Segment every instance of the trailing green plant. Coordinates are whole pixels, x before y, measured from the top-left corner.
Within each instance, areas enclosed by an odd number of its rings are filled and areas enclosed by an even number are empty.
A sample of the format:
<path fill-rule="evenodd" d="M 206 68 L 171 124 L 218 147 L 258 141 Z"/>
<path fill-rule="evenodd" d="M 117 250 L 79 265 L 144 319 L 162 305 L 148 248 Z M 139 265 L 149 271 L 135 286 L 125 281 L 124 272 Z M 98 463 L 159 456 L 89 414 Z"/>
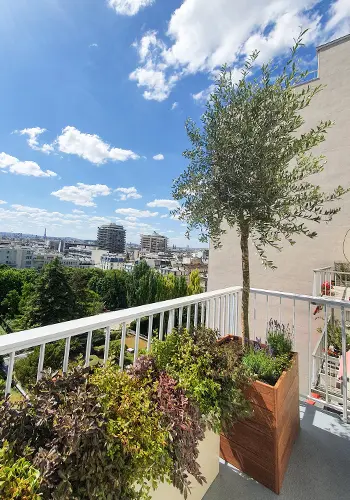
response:
<path fill-rule="evenodd" d="M 239 418 L 243 418 L 249 415 L 249 405 L 242 391 L 249 382 L 248 374 L 241 364 L 242 350 L 236 343 L 232 342 L 221 345 L 217 342 L 218 338 L 217 332 L 204 328 L 198 328 L 190 333 L 185 330 L 178 331 L 174 330 L 164 341 L 154 340 L 152 351 L 158 369 L 165 371 L 178 382 L 179 386 L 184 389 L 187 394 L 197 402 L 201 412 L 206 418 L 209 425 L 218 431 L 227 423 Z"/>
<path fill-rule="evenodd" d="M 271 319 L 268 324 L 267 341 L 268 346 L 270 347 L 274 356 L 277 356 L 287 354 L 291 355 L 293 344 L 292 335 L 290 330 L 289 325 L 285 325 L 280 323 L 276 320 Z"/>
<path fill-rule="evenodd" d="M 4 397 L 4 393 L 6 384 L 6 381 L 2 373 L 0 373 L 0 400 Z M 0 365 L 2 364 L 2 360 L 0 356 Z"/>
<path fill-rule="evenodd" d="M 7 441 L 4 441 L 0 450 L 0 496 L 2 500 L 40 500 L 41 496 L 38 494 L 41 482 L 40 471 L 34 467 L 25 457 L 15 458 L 14 453 Z"/>
<path fill-rule="evenodd" d="M 111 460 L 111 450 L 117 438 L 108 433 L 108 420 L 99 399 L 99 389 L 89 382 L 87 371 L 77 367 L 70 375 L 53 377 L 50 373 L 32 388 L 30 400 L 24 400 L 15 405 L 8 400 L 0 404 L 0 416 L 2 424 L 0 431 L 0 441 L 7 440 L 16 459 L 24 457 L 39 471 L 41 480 L 40 493 L 43 499 L 72 500 L 108 499 L 113 500 L 142 498 L 135 493 L 128 482 L 124 472 L 129 469 L 122 451 Z"/>
<path fill-rule="evenodd" d="M 0 443 L 8 442 L 14 462 L 23 459 L 40 474 L 37 494 L 43 499 L 64 500 L 149 500 L 151 489 L 165 481 L 170 482 L 181 491 L 186 499 L 190 489 L 189 475 L 201 483 L 205 480 L 198 463 L 199 443 L 204 437 L 205 425 L 208 424 L 218 430 L 228 421 L 249 415 L 249 407 L 242 390 L 249 381 L 246 369 L 241 367 L 242 349 L 234 343 L 218 345 L 216 331 L 196 328 L 191 335 L 186 331 L 173 332 L 161 343 L 155 342 L 153 354 L 140 357 L 135 366 L 123 372 L 114 364 L 92 370 L 76 367 L 67 376 L 53 371 L 45 373 L 42 379 L 29 388 L 30 398 L 14 403 L 8 398 L 0 403 Z"/>
<path fill-rule="evenodd" d="M 192 400 L 187 397 L 183 389 L 179 387 L 177 382 L 165 372 L 157 370 L 154 359 L 150 356 L 146 355 L 140 357 L 134 366 L 130 368 L 129 373 L 135 378 L 154 385 L 153 400 L 162 416 L 162 423 L 168 431 L 167 444 L 167 450 L 174 466 L 170 472 L 170 478 L 174 486 L 178 488 L 186 499 L 190 488 L 190 483 L 188 479 L 189 473 L 201 484 L 206 480 L 201 473 L 197 460 L 199 453 L 198 444 L 204 437 L 205 426 L 198 407 Z"/>
<path fill-rule="evenodd" d="M 131 376 L 114 365 L 110 365 L 105 368 L 97 370 L 92 377 L 92 383 L 98 388 L 102 407 L 107 417 L 107 433 L 114 438 L 109 440 L 109 455 L 112 461 L 121 456 L 123 457 L 123 480 L 130 495 L 137 480 L 139 490 L 136 496 L 127 496 L 121 498 L 147 498 L 151 486 L 156 487 L 158 482 L 168 480 L 172 467 L 172 462 L 167 451 L 167 443 L 168 431 L 162 424 L 162 417 L 154 401 L 154 388 L 149 377 L 141 378 Z"/>

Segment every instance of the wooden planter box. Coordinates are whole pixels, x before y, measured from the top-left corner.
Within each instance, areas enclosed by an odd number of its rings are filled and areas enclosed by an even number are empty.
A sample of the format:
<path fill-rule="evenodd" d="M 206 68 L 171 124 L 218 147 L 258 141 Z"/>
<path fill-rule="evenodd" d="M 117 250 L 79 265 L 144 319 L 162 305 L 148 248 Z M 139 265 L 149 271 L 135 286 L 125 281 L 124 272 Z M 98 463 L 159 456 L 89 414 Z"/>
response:
<path fill-rule="evenodd" d="M 280 493 L 284 476 L 287 468 L 292 449 L 300 428 L 299 405 L 299 391 L 298 358 L 294 352 L 292 364 L 289 370 L 283 373 L 274 387 L 260 381 L 256 381 L 247 389 L 246 394 L 252 405 L 254 413 L 252 418 L 244 421 L 240 421 L 233 425 L 229 431 L 221 435 L 220 446 L 220 454 L 223 459 L 276 493 Z"/>
<path fill-rule="evenodd" d="M 205 483 L 201 485 L 193 478 L 190 475 L 191 487 L 191 492 L 188 497 L 189 500 L 201 500 L 219 473 L 219 461 L 220 439 L 220 435 L 213 432 L 214 431 L 206 430 L 205 437 L 199 444 L 199 452 L 198 461 L 202 473 L 206 479 Z M 151 494 L 152 500 L 183 500 L 184 498 L 178 489 L 166 483 L 162 483 Z"/>

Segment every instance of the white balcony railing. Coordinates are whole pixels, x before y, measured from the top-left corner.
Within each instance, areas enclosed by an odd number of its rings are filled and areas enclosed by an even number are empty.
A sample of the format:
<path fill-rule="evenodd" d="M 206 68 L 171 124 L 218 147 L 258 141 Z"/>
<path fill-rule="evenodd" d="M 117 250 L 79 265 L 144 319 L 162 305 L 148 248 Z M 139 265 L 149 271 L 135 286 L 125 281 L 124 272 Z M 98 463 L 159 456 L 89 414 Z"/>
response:
<path fill-rule="evenodd" d="M 350 295 L 350 272 L 343 271 L 339 271 L 334 269 L 330 266 L 326 267 L 313 270 L 313 295 L 320 295 L 325 292 L 322 292 L 322 285 L 326 282 L 330 283 L 331 289 L 326 292 L 327 294 L 336 298 L 344 299 L 348 300 Z"/>
<path fill-rule="evenodd" d="M 138 356 L 140 336 L 140 324 L 142 318 L 148 318 L 147 352 L 150 348 L 153 334 L 153 318 L 159 314 L 159 324 L 158 335 L 161 340 L 165 330 L 169 332 L 175 327 L 182 326 L 190 327 L 190 320 L 195 327 L 200 324 L 219 329 L 221 332 L 238 330 L 237 324 L 233 323 L 237 320 L 238 298 L 241 287 L 231 287 L 223 290 L 219 290 L 141 306 L 92 316 L 70 321 L 13 333 L 0 337 L 0 356 L 8 355 L 6 388 L 4 393 L 9 394 L 11 389 L 16 352 L 26 350 L 40 346 L 40 352 L 37 371 L 37 379 L 40 379 L 43 371 L 46 344 L 65 339 L 65 348 L 62 369 L 64 373 L 68 371 L 71 338 L 81 335 L 87 335 L 85 359 L 85 366 L 89 365 L 93 334 L 95 330 L 105 329 L 104 363 L 108 361 L 109 354 L 111 326 L 115 328 L 120 325 L 122 332 L 120 357 L 119 364 L 123 369 L 127 331 L 127 327 L 131 322 L 136 321 L 136 327 L 134 355 L 134 362 Z M 163 323 L 167 312 L 167 326 Z M 186 325 L 182 322 L 186 316 Z"/>
<path fill-rule="evenodd" d="M 134 351 L 133 356 L 134 362 L 139 354 L 141 320 L 148 319 L 146 350 L 150 351 L 152 338 L 155 334 L 162 340 L 165 331 L 169 332 L 175 327 L 182 326 L 186 327 L 202 325 L 219 330 L 221 335 L 230 333 L 241 336 L 240 313 L 241 287 L 233 287 L 205 293 L 93 316 L 71 321 L 0 336 L 0 356 L 6 357 L 7 365 L 6 395 L 11 391 L 16 354 L 40 346 L 37 374 L 37 379 L 41 378 L 44 365 L 46 344 L 65 339 L 65 344 L 62 371 L 67 373 L 69 362 L 71 338 L 81 335 L 86 335 L 85 365 L 89 366 L 94 331 L 104 329 L 105 333 L 104 350 L 104 364 L 109 357 L 111 329 L 121 328 L 122 333 L 119 363 L 122 369 L 124 364 L 128 326 L 132 322 L 136 322 L 134 337 Z M 289 324 L 294 341 L 295 350 L 299 352 L 300 364 L 300 383 L 301 393 L 318 402 L 322 402 L 342 413 L 345 420 L 350 409 L 350 402 L 348 398 L 348 372 L 346 354 L 346 312 L 350 312 L 350 302 L 326 297 L 312 296 L 251 288 L 251 338 L 259 337 L 265 340 L 270 318 L 275 319 L 281 323 Z M 327 355 L 327 339 L 324 334 L 331 309 L 339 317 L 342 333 L 342 353 L 338 360 L 343 369 L 342 378 L 338 378 L 335 366 L 332 374 L 326 369 L 323 378 L 325 384 L 323 389 L 319 382 L 324 370 L 324 362 Z M 335 399 L 333 392 L 335 382 L 339 387 Z M 159 328 L 155 331 L 153 325 L 156 317 Z M 316 390 L 317 396 L 313 395 Z"/>

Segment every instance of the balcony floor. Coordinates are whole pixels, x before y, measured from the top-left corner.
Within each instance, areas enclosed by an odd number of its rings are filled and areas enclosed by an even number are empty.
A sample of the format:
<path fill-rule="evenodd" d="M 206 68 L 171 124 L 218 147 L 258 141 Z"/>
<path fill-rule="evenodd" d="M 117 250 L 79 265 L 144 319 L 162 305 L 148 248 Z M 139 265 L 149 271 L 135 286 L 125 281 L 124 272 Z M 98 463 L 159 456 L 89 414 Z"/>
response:
<path fill-rule="evenodd" d="M 294 446 L 293 451 L 285 477 L 281 493 L 279 496 L 275 494 L 255 481 L 222 462 L 219 474 L 203 500 L 221 500 L 225 499 L 244 500 L 307 500 L 311 499 L 324 500 L 350 500 L 350 426 L 343 423 L 338 416 L 311 405 L 300 403 L 301 429 L 298 439 Z"/>

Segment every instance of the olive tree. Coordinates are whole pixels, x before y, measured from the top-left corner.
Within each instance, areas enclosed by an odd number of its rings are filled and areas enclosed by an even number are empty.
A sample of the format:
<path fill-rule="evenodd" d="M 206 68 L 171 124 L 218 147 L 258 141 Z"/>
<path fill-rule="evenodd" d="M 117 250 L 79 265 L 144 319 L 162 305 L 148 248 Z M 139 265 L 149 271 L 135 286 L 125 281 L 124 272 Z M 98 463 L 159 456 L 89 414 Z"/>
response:
<path fill-rule="evenodd" d="M 291 51 L 291 55 L 283 67 L 270 63 L 258 67 L 258 51 L 254 52 L 246 61 L 239 81 L 235 82 L 233 73 L 227 66 L 223 67 L 216 81 L 214 90 L 209 98 L 199 127 L 190 118 L 186 123 L 186 130 L 192 147 L 183 153 L 190 163 L 184 173 L 174 181 L 173 197 L 181 202 L 180 207 L 173 212 L 179 218 L 187 222 L 187 236 L 194 229 L 200 232 L 200 239 L 206 242 L 209 238 L 215 248 L 221 247 L 221 237 L 225 231 L 225 222 L 229 228 L 235 228 L 240 239 L 243 281 L 242 302 L 242 327 L 245 338 L 249 338 L 249 303 L 250 281 L 249 258 L 249 239 L 253 242 L 264 264 L 273 268 L 274 264 L 266 255 L 267 245 L 281 250 L 284 240 L 294 246 L 294 235 L 302 234 L 310 238 L 316 238 L 315 224 L 330 220 L 341 208 L 329 205 L 344 195 L 347 190 L 340 186 L 330 192 L 324 192 L 316 183 L 318 177 L 311 177 L 325 169 L 325 157 L 313 154 L 312 149 L 324 141 L 332 121 L 322 121 L 310 129 L 301 113 L 322 89 L 321 85 L 313 84 L 294 87 L 306 79 L 308 72 L 301 70 L 297 57 L 298 50 L 302 43 L 302 32 Z"/>

